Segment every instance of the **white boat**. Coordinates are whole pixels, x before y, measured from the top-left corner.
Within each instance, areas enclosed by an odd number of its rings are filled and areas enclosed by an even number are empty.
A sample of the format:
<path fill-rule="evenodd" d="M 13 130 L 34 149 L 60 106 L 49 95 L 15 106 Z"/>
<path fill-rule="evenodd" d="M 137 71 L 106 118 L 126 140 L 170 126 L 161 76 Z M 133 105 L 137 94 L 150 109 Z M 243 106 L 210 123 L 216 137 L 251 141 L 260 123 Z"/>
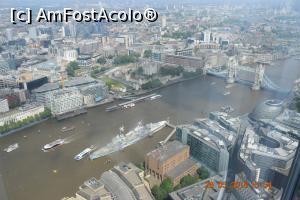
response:
<path fill-rule="evenodd" d="M 130 108 L 135 107 L 135 104 L 134 103 L 130 103 L 122 106 L 124 107 L 122 108 Z"/>
<path fill-rule="evenodd" d="M 167 121 L 159 121 L 161 122 L 146 124 L 148 125 L 143 125 L 140 121 L 138 124 L 134 129 L 123 135 L 124 129 L 123 125 L 120 129 L 120 133 L 117 136 L 112 139 L 112 142 L 101 148 L 96 150 L 90 154 L 90 159 L 94 159 L 105 156 L 110 154 L 121 150 L 139 141 L 148 136 L 152 135 L 163 128 L 167 125 Z"/>
<path fill-rule="evenodd" d="M 85 156 L 93 151 L 94 147 L 93 145 L 90 147 L 85 149 L 74 157 L 74 159 L 78 161 L 85 157 Z"/>
<path fill-rule="evenodd" d="M 232 94 L 228 91 L 226 92 L 222 95 L 226 96 L 230 94 Z"/>
<path fill-rule="evenodd" d="M 158 98 L 162 97 L 162 95 L 155 95 L 153 96 L 152 97 L 151 95 L 150 100 L 154 100 Z"/>
<path fill-rule="evenodd" d="M 76 128 L 73 126 L 69 127 L 65 127 L 61 128 L 61 132 L 65 132 L 74 130 Z"/>
<path fill-rule="evenodd" d="M 15 144 L 10 145 L 6 148 L 3 150 L 9 153 L 10 152 L 18 148 L 19 147 L 18 143 L 13 143 Z"/>
<path fill-rule="evenodd" d="M 57 146 L 63 145 L 65 142 L 63 139 L 59 139 L 57 140 L 56 140 L 48 144 L 44 145 L 43 150 L 48 150 L 53 148 Z"/>

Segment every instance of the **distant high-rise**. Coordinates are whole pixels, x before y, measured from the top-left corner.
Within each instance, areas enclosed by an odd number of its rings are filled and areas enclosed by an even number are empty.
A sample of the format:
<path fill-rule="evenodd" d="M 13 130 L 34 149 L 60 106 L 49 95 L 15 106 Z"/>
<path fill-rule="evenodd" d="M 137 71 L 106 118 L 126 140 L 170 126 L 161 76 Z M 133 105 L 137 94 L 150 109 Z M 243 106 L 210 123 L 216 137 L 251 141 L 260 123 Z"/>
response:
<path fill-rule="evenodd" d="M 167 19 L 165 15 L 163 16 L 162 16 L 161 20 L 161 24 L 162 28 L 165 28 L 167 24 Z"/>
<path fill-rule="evenodd" d="M 210 43 L 211 41 L 211 32 L 209 31 L 205 31 L 204 34 L 204 43 Z"/>
<path fill-rule="evenodd" d="M 14 40 L 13 39 L 13 30 L 9 28 L 7 29 L 6 30 L 6 37 L 8 41 Z"/>
<path fill-rule="evenodd" d="M 31 27 L 28 29 L 30 38 L 34 39 L 37 38 L 38 34 L 37 29 L 36 27 Z"/>
<path fill-rule="evenodd" d="M 69 23 L 68 26 L 70 32 L 70 36 L 72 37 L 76 37 L 77 35 L 76 24 L 74 23 Z"/>

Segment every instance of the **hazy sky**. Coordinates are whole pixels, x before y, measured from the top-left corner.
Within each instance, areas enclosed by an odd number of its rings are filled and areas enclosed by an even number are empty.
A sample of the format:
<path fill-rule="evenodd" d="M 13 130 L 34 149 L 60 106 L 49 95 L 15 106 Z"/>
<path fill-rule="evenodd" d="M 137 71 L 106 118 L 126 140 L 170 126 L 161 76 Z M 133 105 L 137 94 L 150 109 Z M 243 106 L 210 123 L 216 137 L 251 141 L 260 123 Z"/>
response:
<path fill-rule="evenodd" d="M 266 5 L 273 6 L 281 5 L 291 1 L 300 2 L 300 0 L 102 0 L 102 2 L 118 3 L 122 4 L 122 3 L 126 2 L 138 5 L 149 4 L 159 4 L 186 3 L 190 3 L 213 4 L 219 4 L 230 3 L 234 4 L 249 3 L 253 5 L 258 3 L 260 4 L 262 3 Z M 63 6 L 67 5 L 82 4 L 83 2 L 79 0 L 1 0 L 0 2 L 0 6 L 3 7 L 10 7 L 15 6 L 13 7 L 22 6 L 36 6 L 55 5 L 59 5 Z M 84 3 L 97 3 L 100 1 L 98 0 L 85 0 Z"/>

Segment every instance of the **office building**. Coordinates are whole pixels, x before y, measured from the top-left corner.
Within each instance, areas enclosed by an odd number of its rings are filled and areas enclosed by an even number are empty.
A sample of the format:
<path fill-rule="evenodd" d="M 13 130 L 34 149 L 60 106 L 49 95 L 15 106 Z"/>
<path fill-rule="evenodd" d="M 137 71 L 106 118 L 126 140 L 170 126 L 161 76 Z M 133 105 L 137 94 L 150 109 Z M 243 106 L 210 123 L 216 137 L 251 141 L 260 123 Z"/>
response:
<path fill-rule="evenodd" d="M 174 186 L 180 183 L 180 179 L 187 175 L 195 175 L 198 167 L 195 161 L 189 159 L 189 146 L 183 144 L 178 141 L 172 141 L 148 153 L 145 158 L 145 169 L 146 173 L 161 181 L 166 178 L 170 178 Z"/>
<path fill-rule="evenodd" d="M 32 91 L 34 97 L 36 101 L 42 104 L 45 104 L 47 99 L 47 96 L 51 93 L 60 89 L 60 84 L 56 82 L 57 83 L 49 83 L 45 84 L 40 87 Z"/>
<path fill-rule="evenodd" d="M 45 110 L 43 105 L 37 104 L 26 104 L 16 109 L 12 110 L 8 112 L 4 113 L 0 115 L 0 126 L 3 126 L 4 124 L 8 124 L 11 122 L 15 122 L 20 121 L 29 117 L 31 117 L 41 113 Z"/>
<path fill-rule="evenodd" d="M 164 28 L 167 26 L 167 18 L 164 14 L 161 19 L 161 27 Z"/>
<path fill-rule="evenodd" d="M 78 90 L 74 88 L 67 88 L 59 90 L 58 90 L 48 94 L 47 97 L 46 106 L 49 107 L 53 115 L 58 115 L 74 111 L 79 109 L 82 108 L 83 104 L 83 99 L 82 94 L 80 94 L 79 90 Z"/>
<path fill-rule="evenodd" d="M 79 55 L 77 59 L 77 64 L 78 62 L 79 67 L 87 67 L 87 68 L 91 67 L 92 63 L 92 60 L 90 55 Z"/>
<path fill-rule="evenodd" d="M 9 107 L 7 99 L 1 99 L 0 97 L 0 113 L 8 112 L 9 111 Z"/>
<path fill-rule="evenodd" d="M 263 185 L 267 183 L 263 182 L 255 181 L 253 182 L 249 181 L 246 176 L 242 171 L 241 173 L 235 175 L 235 182 L 245 184 L 243 183 L 247 183 L 248 188 L 243 186 L 239 188 L 234 188 L 233 193 L 236 199 L 243 200 L 256 200 L 261 199 L 261 200 L 265 199 L 269 199 L 280 200 L 282 195 L 282 190 L 278 190 L 277 188 L 271 186 L 265 185 Z M 259 186 L 255 185 L 257 184 L 261 184 Z"/>
<path fill-rule="evenodd" d="M 176 50 L 175 53 L 175 55 L 182 56 L 192 56 L 193 54 L 193 49 L 192 48 L 188 48 L 186 49 Z"/>
<path fill-rule="evenodd" d="M 202 200 L 200 199 L 207 200 L 216 200 L 221 199 L 224 191 L 224 189 L 218 187 L 218 182 L 223 182 L 224 178 L 218 175 L 209 178 L 198 182 L 189 186 L 185 187 L 170 193 L 169 198 L 173 200 Z M 208 181 L 213 183 L 213 188 L 211 188 L 207 187 L 207 183 Z"/>
<path fill-rule="evenodd" d="M 63 60 L 68 61 L 66 62 L 76 61 L 78 57 L 78 51 L 75 49 L 64 49 L 63 54 Z"/>
<path fill-rule="evenodd" d="M 210 43 L 211 41 L 211 36 L 212 38 L 211 34 L 212 35 L 210 31 L 205 31 L 204 33 L 204 37 L 203 42 L 206 43 Z"/>
<path fill-rule="evenodd" d="M 0 89 L 9 88 L 17 88 L 18 86 L 16 78 L 10 75 L 1 75 L 0 73 Z"/>
<path fill-rule="evenodd" d="M 83 185 L 79 187 L 79 191 L 76 193 L 76 197 L 64 198 L 64 200 L 94 200 L 98 199 L 109 200 L 119 199 L 126 200 L 155 200 L 151 193 L 148 183 L 144 179 L 144 175 L 142 170 L 141 170 L 131 163 L 120 163 L 119 165 L 115 166 L 110 170 L 103 173 L 100 179 L 92 178 L 87 181 L 85 181 Z"/>
<path fill-rule="evenodd" d="M 204 59 L 202 58 L 197 57 L 183 56 L 167 54 L 165 55 L 164 56 L 164 62 L 169 64 L 180 65 L 186 67 L 191 67 L 197 69 L 202 69 L 204 66 Z"/>
<path fill-rule="evenodd" d="M 210 169 L 218 173 L 223 173 L 227 171 L 229 159 L 229 153 L 227 149 L 226 143 L 220 138 L 212 134 L 207 130 L 194 125 L 183 125 L 178 127 L 176 135 L 179 140 L 190 147 L 190 154 L 193 158 L 197 160 L 202 164 L 203 164 Z"/>
<path fill-rule="evenodd" d="M 107 98 L 108 94 L 108 89 L 105 83 L 99 81 L 98 83 L 87 86 L 81 88 L 80 91 L 83 96 L 83 100 L 85 105 L 93 105 Z"/>

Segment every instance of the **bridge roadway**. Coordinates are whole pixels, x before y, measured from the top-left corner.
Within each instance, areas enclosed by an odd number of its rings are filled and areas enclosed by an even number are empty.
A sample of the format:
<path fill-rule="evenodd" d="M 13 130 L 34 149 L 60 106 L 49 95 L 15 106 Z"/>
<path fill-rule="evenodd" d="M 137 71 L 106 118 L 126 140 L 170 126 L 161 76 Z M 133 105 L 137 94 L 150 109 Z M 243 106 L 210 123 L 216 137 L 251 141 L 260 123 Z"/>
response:
<path fill-rule="evenodd" d="M 123 103 L 106 108 L 106 111 L 111 111 L 119 109 L 126 105 L 128 105 L 132 103 L 136 103 L 144 100 L 153 96 L 158 95 L 155 93 L 153 93 L 151 94 L 137 98 L 133 99 L 134 100 L 127 101 Z"/>
<path fill-rule="evenodd" d="M 263 82 L 261 86 L 264 89 L 281 93 L 286 94 L 290 92 L 291 91 L 282 89 L 278 86 L 265 75 L 264 74 L 263 81 Z M 218 71 L 209 70 L 208 69 L 207 74 L 210 75 L 226 79 L 228 74 L 226 70 Z M 253 82 L 246 80 L 241 79 L 237 77 L 235 80 L 236 82 L 247 85 L 253 85 Z M 255 70 L 250 70 L 247 72 L 255 72 Z"/>

